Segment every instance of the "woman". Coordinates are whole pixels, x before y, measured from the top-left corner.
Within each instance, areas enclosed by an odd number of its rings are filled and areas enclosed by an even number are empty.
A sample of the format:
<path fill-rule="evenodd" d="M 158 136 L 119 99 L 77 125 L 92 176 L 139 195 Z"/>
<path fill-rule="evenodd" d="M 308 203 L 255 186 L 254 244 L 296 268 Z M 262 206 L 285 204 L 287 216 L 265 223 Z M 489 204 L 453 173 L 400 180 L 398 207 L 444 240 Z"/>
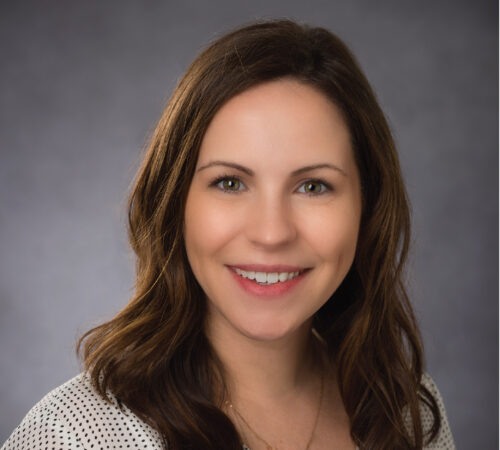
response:
<path fill-rule="evenodd" d="M 129 202 L 129 237 L 137 258 L 136 295 L 114 319 L 87 332 L 81 339 L 86 372 L 52 392 L 36 405 L 9 439 L 4 448 L 63 448 L 278 449 L 397 449 L 454 448 L 442 401 L 430 377 L 423 372 L 423 353 L 418 328 L 401 279 L 409 242 L 410 223 L 407 199 L 391 134 L 370 86 L 346 46 L 330 32 L 285 21 L 266 21 L 241 28 L 215 41 L 191 65 L 177 87 L 159 123 L 135 183 Z"/>

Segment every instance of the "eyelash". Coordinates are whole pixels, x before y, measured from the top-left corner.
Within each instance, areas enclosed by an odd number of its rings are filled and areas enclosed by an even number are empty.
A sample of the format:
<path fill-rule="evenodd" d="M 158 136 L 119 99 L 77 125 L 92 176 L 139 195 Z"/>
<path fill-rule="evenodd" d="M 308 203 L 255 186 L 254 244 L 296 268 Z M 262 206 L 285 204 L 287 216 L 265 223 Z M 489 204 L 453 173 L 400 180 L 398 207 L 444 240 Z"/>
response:
<path fill-rule="evenodd" d="M 242 184 L 244 184 L 238 176 L 228 174 L 224 174 L 211 181 L 209 186 L 216 188 L 220 190 L 225 193 L 232 194 L 239 194 L 240 190 L 235 191 L 227 190 L 223 188 L 218 186 L 222 182 L 228 180 L 236 180 Z M 302 192 L 305 194 L 311 196 L 316 196 L 320 195 L 333 191 L 333 187 L 325 181 L 321 179 L 316 178 L 312 178 L 304 181 L 300 186 L 301 187 L 308 183 L 317 183 L 323 185 L 324 189 L 319 193 L 312 193 Z"/>

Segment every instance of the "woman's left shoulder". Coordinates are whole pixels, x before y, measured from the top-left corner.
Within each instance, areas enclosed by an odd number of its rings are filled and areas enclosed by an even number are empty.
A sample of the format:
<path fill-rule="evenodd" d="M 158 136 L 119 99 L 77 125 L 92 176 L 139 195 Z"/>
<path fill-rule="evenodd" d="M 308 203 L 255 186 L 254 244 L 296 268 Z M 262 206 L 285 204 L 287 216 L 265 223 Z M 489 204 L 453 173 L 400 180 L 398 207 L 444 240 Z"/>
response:
<path fill-rule="evenodd" d="M 441 426 L 437 436 L 433 441 L 424 447 L 424 450 L 455 450 L 455 445 L 447 417 L 446 411 L 442 397 L 435 382 L 428 373 L 423 373 L 421 380 L 421 384 L 429 391 L 436 401 L 439 411 L 441 419 Z M 420 410 L 424 433 L 432 428 L 433 420 L 433 416 L 431 410 L 426 404 L 422 402 Z"/>

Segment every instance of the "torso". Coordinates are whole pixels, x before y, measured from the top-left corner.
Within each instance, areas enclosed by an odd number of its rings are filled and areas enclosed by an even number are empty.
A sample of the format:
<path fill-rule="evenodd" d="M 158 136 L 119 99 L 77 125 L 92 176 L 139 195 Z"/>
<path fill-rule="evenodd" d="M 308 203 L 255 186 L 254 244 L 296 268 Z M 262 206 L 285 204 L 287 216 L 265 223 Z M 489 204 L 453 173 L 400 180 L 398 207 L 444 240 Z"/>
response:
<path fill-rule="evenodd" d="M 285 411 L 266 409 L 266 415 L 258 412 L 263 410 L 257 404 L 249 406 L 244 417 L 254 430 L 267 442 L 272 445 L 273 450 L 305 450 L 311 435 L 317 410 L 318 400 L 319 382 L 315 386 L 311 386 L 310 395 L 305 395 L 293 405 L 289 404 Z M 336 382 L 330 377 L 325 377 L 324 392 L 319 416 L 314 435 L 308 450 L 355 450 L 356 446 L 350 435 L 349 419 L 343 405 Z M 250 450 L 269 450 L 241 420 L 234 414 L 230 414 L 245 443 Z"/>

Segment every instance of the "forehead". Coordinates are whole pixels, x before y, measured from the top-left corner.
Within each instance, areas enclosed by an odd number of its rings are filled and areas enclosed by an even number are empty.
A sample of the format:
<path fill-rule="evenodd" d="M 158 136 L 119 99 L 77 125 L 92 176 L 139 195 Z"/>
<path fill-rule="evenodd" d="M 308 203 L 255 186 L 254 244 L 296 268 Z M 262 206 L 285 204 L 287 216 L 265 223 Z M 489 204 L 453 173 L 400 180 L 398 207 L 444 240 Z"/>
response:
<path fill-rule="evenodd" d="M 216 113 L 206 132 L 200 149 L 199 162 L 202 163 L 211 158 L 246 157 L 250 163 L 253 157 L 279 158 L 282 163 L 291 158 L 296 160 L 301 158 L 309 162 L 311 158 L 336 157 L 338 162 L 352 156 L 350 133 L 341 112 L 325 95 L 315 88 L 295 80 L 287 79 L 268 82 L 255 86 L 232 98 Z"/>

